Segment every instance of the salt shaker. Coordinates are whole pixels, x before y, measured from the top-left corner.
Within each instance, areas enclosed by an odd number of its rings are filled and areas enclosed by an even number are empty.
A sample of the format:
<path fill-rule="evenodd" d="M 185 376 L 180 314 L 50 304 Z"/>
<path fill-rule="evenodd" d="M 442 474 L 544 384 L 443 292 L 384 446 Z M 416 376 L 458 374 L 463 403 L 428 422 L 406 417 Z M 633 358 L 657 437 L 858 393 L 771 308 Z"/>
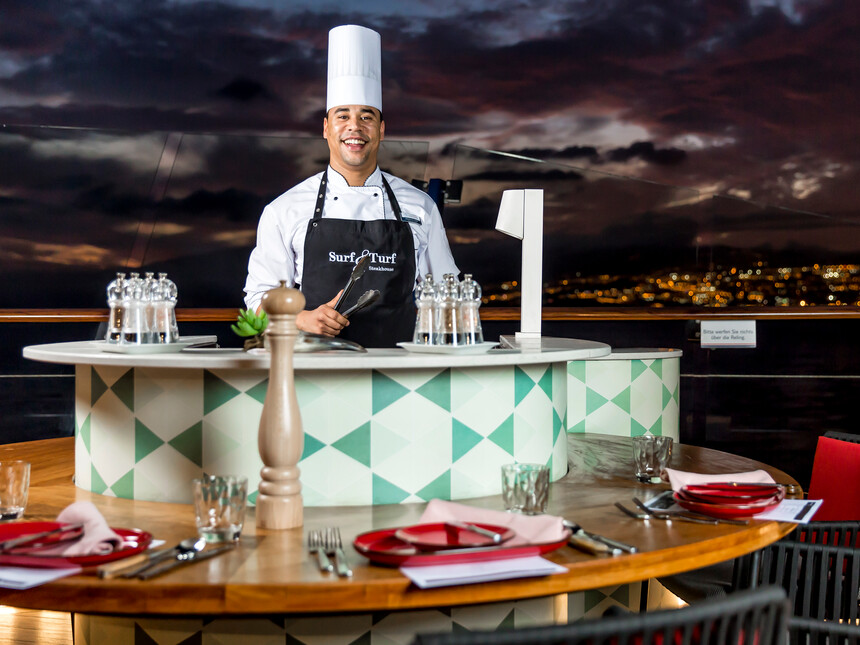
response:
<path fill-rule="evenodd" d="M 116 279 L 110 282 L 107 288 L 107 301 L 110 311 L 108 327 L 105 338 L 107 342 L 115 344 L 121 342 L 123 323 L 123 313 L 124 311 L 122 303 L 125 278 L 125 273 L 116 273 Z"/>
<path fill-rule="evenodd" d="M 159 274 L 157 293 L 159 297 L 156 303 L 156 320 L 155 329 L 157 333 L 156 342 L 165 343 L 171 343 L 179 341 L 179 334 L 175 311 L 178 294 L 177 284 L 167 278 L 167 272 Z"/>
<path fill-rule="evenodd" d="M 425 345 L 433 345 L 433 312 L 436 293 L 436 286 L 433 280 L 433 275 L 428 273 L 415 291 L 415 303 L 417 311 L 415 327 L 413 337 L 413 343 Z"/>
<path fill-rule="evenodd" d="M 444 274 L 442 282 L 437 290 L 434 311 L 434 344 L 448 346 L 459 346 L 463 344 L 460 315 L 459 300 L 459 286 L 455 274 Z"/>
<path fill-rule="evenodd" d="M 124 281 L 122 304 L 123 311 L 121 344 L 145 344 L 149 332 L 146 319 L 145 303 L 143 299 L 143 282 L 138 273 L 132 272 L 128 280 Z"/>
<path fill-rule="evenodd" d="M 460 286 L 460 310 L 464 345 L 474 345 L 483 343 L 483 338 L 481 322 L 479 312 L 482 291 L 480 285 L 473 279 L 471 274 L 465 274 L 464 279 Z"/>

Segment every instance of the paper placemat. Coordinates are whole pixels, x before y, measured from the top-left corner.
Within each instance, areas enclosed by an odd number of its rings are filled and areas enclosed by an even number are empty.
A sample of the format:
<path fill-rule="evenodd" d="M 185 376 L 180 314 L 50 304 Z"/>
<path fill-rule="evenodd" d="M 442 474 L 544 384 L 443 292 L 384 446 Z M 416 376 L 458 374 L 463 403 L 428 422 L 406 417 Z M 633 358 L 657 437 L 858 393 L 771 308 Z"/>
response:
<path fill-rule="evenodd" d="M 567 572 L 566 568 L 538 556 L 490 561 L 486 562 L 412 567 L 401 567 L 400 571 L 422 589 L 493 581 L 518 578 L 543 576 Z"/>

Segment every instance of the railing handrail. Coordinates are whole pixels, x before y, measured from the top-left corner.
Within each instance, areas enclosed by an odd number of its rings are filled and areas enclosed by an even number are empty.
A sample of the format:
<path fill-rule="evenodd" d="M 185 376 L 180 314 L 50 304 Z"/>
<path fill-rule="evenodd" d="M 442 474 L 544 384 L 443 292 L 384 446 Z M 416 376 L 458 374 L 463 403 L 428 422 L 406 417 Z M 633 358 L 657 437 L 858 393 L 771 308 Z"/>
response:
<path fill-rule="evenodd" d="M 726 320 L 732 319 L 763 320 L 823 319 L 827 320 L 860 319 L 860 307 L 843 307 L 705 308 L 581 308 L 544 307 L 541 320 L 549 322 L 586 321 L 649 321 Z M 108 320 L 108 309 L 88 308 L 51 309 L 30 308 L 26 309 L 0 309 L 0 323 L 69 323 L 104 322 Z M 232 322 L 236 320 L 238 308 L 178 308 L 176 312 L 178 322 Z M 521 310 L 517 307 L 486 307 L 481 309 L 481 318 L 485 321 L 519 321 Z"/>

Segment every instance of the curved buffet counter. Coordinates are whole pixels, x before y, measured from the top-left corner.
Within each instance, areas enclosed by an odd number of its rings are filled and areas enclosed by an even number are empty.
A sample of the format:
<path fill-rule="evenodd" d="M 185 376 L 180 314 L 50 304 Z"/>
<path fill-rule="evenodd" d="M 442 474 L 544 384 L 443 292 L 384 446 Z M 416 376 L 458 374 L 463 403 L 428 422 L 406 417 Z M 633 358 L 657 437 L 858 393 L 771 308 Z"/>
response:
<path fill-rule="evenodd" d="M 570 362 L 610 355 L 608 344 L 575 339 L 546 339 L 539 350 L 494 349 L 482 354 L 418 354 L 399 349 L 372 349 L 365 353 L 344 351 L 295 354 L 296 392 L 303 420 L 304 450 L 299 464 L 305 506 L 362 505 L 425 501 L 434 498 L 453 500 L 500 493 L 499 465 L 513 461 L 549 463 L 553 481 L 566 473 L 567 370 Z M 190 502 L 189 481 L 203 472 L 246 475 L 254 489 L 262 466 L 257 445 L 257 431 L 268 382 L 269 353 L 222 349 L 190 348 L 174 353 L 113 353 L 99 340 L 25 347 L 23 356 L 34 360 L 75 365 L 76 484 L 92 492 L 139 500 L 174 502 Z"/>
<path fill-rule="evenodd" d="M 630 475 L 632 447 L 628 437 L 568 435 L 569 472 L 551 485 L 548 512 L 577 522 L 587 529 L 639 546 L 640 553 L 612 558 L 591 556 L 565 546 L 545 556 L 568 570 L 553 576 L 425 590 L 416 589 L 397 569 L 372 565 L 349 548 L 355 575 L 351 580 L 321 573 L 304 546 L 304 531 L 338 525 L 347 544 L 364 531 L 416 523 L 425 507 L 424 503 L 305 509 L 305 527 L 282 531 L 258 530 L 251 508 L 237 550 L 146 581 L 101 578 L 84 573 L 25 591 L 0 590 L 0 604 L 75 612 L 76 643 L 91 645 L 104 642 L 201 642 L 191 638 L 202 633 L 220 643 L 249 643 L 248 636 L 300 643 L 343 642 L 409 643 L 414 632 L 453 629 L 490 629 L 571 620 L 584 614 L 600 613 L 611 603 L 637 607 L 626 584 L 689 570 L 750 552 L 774 541 L 791 530 L 795 525 L 755 520 L 748 526 L 645 522 L 626 517 L 613 507 L 615 500 L 628 504 L 633 494 L 647 499 L 667 487 L 640 484 Z M 0 446 L 0 459 L 26 459 L 34 465 L 26 520 L 53 519 L 62 508 L 76 500 L 92 500 L 113 527 L 142 528 L 171 544 L 196 533 L 191 505 L 158 503 L 104 496 L 83 490 L 72 485 L 74 441 L 70 438 Z M 712 450 L 681 445 L 673 454 L 671 467 L 708 474 L 766 468 L 779 482 L 794 483 L 786 474 L 752 460 Z M 502 509 L 500 496 L 489 496 L 468 500 L 471 506 Z M 151 640 L 135 640 L 141 633 Z"/>

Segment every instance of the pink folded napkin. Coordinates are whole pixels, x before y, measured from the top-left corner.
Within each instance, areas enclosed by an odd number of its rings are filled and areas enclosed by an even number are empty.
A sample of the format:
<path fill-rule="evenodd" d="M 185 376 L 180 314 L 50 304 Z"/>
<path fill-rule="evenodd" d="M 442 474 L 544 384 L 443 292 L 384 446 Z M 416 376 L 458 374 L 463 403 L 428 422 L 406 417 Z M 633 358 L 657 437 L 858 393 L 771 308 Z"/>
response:
<path fill-rule="evenodd" d="M 74 524 L 83 523 L 83 534 L 80 539 L 67 545 L 61 544 L 56 547 L 56 554 L 66 556 L 99 555 L 110 553 L 121 547 L 123 539 L 108 526 L 104 518 L 93 503 L 86 501 L 79 501 L 73 503 L 64 509 L 57 517 L 58 522 Z M 47 549 L 41 553 L 48 553 Z"/>
<path fill-rule="evenodd" d="M 687 485 L 723 482 L 762 483 L 776 483 L 770 474 L 761 469 L 753 471 L 736 473 L 712 474 L 701 474 L 682 471 L 666 468 L 665 470 L 672 488 L 675 492 Z"/>
<path fill-rule="evenodd" d="M 483 509 L 437 499 L 433 499 L 428 504 L 420 519 L 421 524 L 455 521 L 501 526 L 513 529 L 516 535 L 504 544 L 508 546 L 557 542 L 563 540 L 566 530 L 561 517 L 546 515 L 526 515 Z"/>

